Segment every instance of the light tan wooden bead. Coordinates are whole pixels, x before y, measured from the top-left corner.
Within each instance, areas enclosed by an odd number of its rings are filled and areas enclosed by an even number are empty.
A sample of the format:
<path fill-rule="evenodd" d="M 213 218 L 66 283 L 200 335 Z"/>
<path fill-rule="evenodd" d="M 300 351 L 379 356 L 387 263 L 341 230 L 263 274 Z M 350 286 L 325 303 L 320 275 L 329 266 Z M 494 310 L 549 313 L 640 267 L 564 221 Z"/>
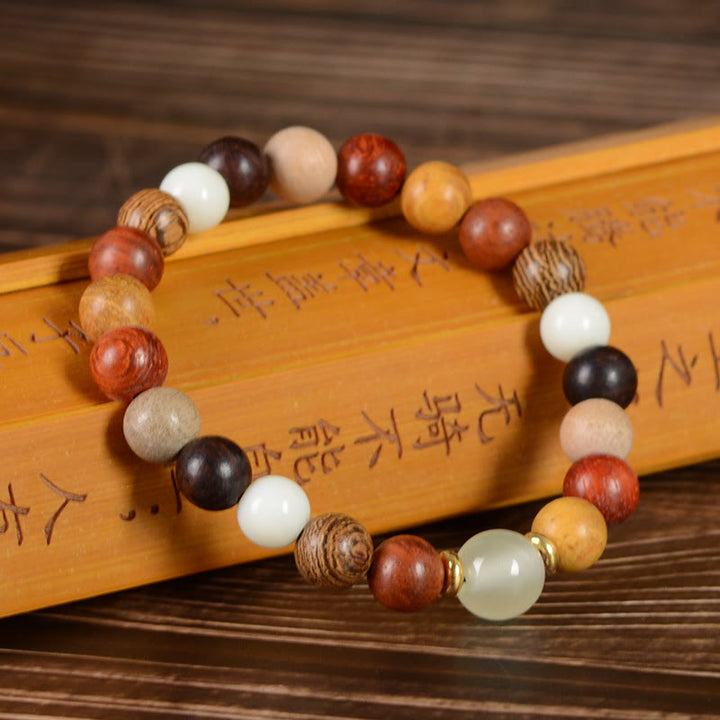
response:
<path fill-rule="evenodd" d="M 592 398 L 574 405 L 566 414 L 562 421 L 559 433 L 561 448 L 572 463 L 587 455 L 610 455 L 624 459 L 629 455 L 633 442 L 633 426 L 624 409 L 612 401 L 602 398 Z"/>
<path fill-rule="evenodd" d="M 467 177 L 456 166 L 440 161 L 430 161 L 419 166 L 407 176 L 401 195 L 401 206 L 403 214 L 408 223 L 421 232 L 429 234 L 437 234 L 449 231 L 458 224 L 472 202 L 471 188 Z"/>
<path fill-rule="evenodd" d="M 140 326 L 150 330 L 154 322 L 155 312 L 150 292 L 143 283 L 133 277 L 121 273 L 94 280 L 84 291 L 79 304 L 79 312 L 80 324 L 91 341 L 95 341 L 108 330 L 121 326 Z"/>
<path fill-rule="evenodd" d="M 573 497 L 561 497 L 550 502 L 539 511 L 532 524 L 532 532 L 540 534 L 549 539 L 555 546 L 557 567 L 560 572 L 578 572 L 591 566 L 601 557 L 607 542 L 607 526 L 601 512 L 591 503 L 581 498 Z"/>
<path fill-rule="evenodd" d="M 270 188 L 280 197 L 292 202 L 303 203 L 312 202 L 319 199 L 331 189 L 335 181 L 337 170 L 337 156 L 333 147 L 326 137 L 314 129 L 302 126 L 292 126 L 279 131 L 269 139 L 264 148 L 264 153 L 270 165 Z"/>

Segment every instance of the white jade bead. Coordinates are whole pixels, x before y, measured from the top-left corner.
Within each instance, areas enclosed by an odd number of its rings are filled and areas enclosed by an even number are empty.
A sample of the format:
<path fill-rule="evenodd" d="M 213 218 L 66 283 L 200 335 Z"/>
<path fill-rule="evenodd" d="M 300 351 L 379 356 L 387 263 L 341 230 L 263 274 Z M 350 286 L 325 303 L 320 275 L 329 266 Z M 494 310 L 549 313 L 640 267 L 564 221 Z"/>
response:
<path fill-rule="evenodd" d="M 282 548 L 294 542 L 310 518 L 311 509 L 307 495 L 297 482 L 282 476 L 270 475 L 258 479 L 252 482 L 240 499 L 237 510 L 238 523 L 244 535 L 255 544 L 270 548 Z"/>
<path fill-rule="evenodd" d="M 561 295 L 550 302 L 542 313 L 540 324 L 540 333 L 543 344 L 549 353 L 559 360 L 566 362 L 579 352 L 593 346 L 607 345 L 610 337 L 610 319 L 602 303 L 586 293 L 575 292 Z"/>
<path fill-rule="evenodd" d="M 268 140 L 263 151 L 268 159 L 270 168 L 270 187 L 278 196 L 291 202 L 306 203 L 318 200 L 332 188 L 337 172 L 337 155 L 332 145 L 326 137 L 314 129 L 302 126 L 292 126 L 279 131 Z"/>
<path fill-rule="evenodd" d="M 463 545 L 458 552 L 464 571 L 464 582 L 457 596 L 461 603 L 472 613 L 484 619 L 495 621 L 507 620 L 524 613 L 535 603 L 543 590 L 545 579 L 545 567 L 541 555 L 521 533 L 503 529 L 493 529 L 476 534 Z"/>
<path fill-rule="evenodd" d="M 168 172 L 161 182 L 159 189 L 173 196 L 183 208 L 188 218 L 189 232 L 194 233 L 202 232 L 215 226 L 223 220 L 229 208 L 230 196 L 226 181 L 218 171 L 201 162 L 189 162 L 177 166 Z"/>

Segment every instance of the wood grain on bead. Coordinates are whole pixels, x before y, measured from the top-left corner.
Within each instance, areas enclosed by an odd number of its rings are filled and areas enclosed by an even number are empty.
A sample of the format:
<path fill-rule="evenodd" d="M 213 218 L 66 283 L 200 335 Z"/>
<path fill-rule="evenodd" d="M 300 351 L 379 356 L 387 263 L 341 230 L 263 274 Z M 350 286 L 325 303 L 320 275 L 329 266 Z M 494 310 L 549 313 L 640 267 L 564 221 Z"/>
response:
<path fill-rule="evenodd" d="M 587 399 L 599 397 L 610 400 L 625 408 L 631 403 L 636 394 L 638 378 L 636 370 L 630 358 L 619 349 L 606 345 L 587 349 L 573 357 L 565 368 L 563 375 L 563 391 L 568 401 L 573 405 Z"/>
<path fill-rule="evenodd" d="M 562 241 L 550 240 L 542 240 L 529 245 L 518 256 L 513 267 L 513 283 L 517 293 L 532 309 L 541 310 L 556 297 L 569 292 L 579 292 L 584 289 L 586 275 L 584 263 L 578 252 L 570 245 Z"/>
<path fill-rule="evenodd" d="M 608 454 L 625 459 L 632 448 L 634 434 L 632 423 L 623 409 L 614 402 L 601 398 L 592 398 L 574 405 L 565 415 L 561 423 L 559 434 L 561 448 L 570 461 L 573 462 L 587 455 Z"/>
<path fill-rule="evenodd" d="M 126 325 L 133 325 L 149 328 L 153 327 L 155 316 L 154 307 L 150 291 L 137 279 L 128 275 L 117 274 L 103 277 L 90 283 L 83 293 L 79 303 L 79 317 L 81 326 L 91 340 L 95 341 L 102 335 L 113 328 Z"/>
<path fill-rule="evenodd" d="M 375 207 L 383 205 L 391 201 L 401 191 L 406 172 L 406 163 L 402 151 L 392 140 L 376 134 L 368 133 L 353 137 L 344 143 L 338 153 L 338 163 L 336 185 L 341 194 L 350 201 L 360 206 Z"/>
<path fill-rule="evenodd" d="M 232 136 L 226 136 L 213 141 L 200 152 L 199 160 L 219 172 L 227 183 L 230 193 L 230 207 L 242 207 L 252 204 L 261 198 L 267 189 L 270 176 L 267 158 L 256 144 L 246 139 Z"/>
<path fill-rule="evenodd" d="M 456 226 L 472 202 L 472 193 L 468 179 L 460 169 L 453 165 L 440 161 L 432 161 L 420 165 L 407 176 L 401 195 L 402 212 L 408 223 L 421 232 L 431 234 L 437 234 L 447 232 Z"/>
<path fill-rule="evenodd" d="M 557 570 L 561 572 L 577 572 L 588 568 L 595 564 L 604 551 L 607 541 L 607 525 L 602 513 L 590 502 L 579 497 L 562 497 L 554 500 L 545 505 L 534 518 L 531 531 L 545 536 L 555 545 Z"/>
<path fill-rule="evenodd" d="M 127 326 L 122 326 L 111 330 L 100 337 L 91 350 L 90 359 L 90 368 L 93 379 L 101 391 L 111 399 L 128 402 L 143 391 L 160 385 L 164 382 L 168 369 L 168 357 L 163 345 L 155 334 L 144 328 Z"/>
<path fill-rule="evenodd" d="M 466 256 L 471 263 L 482 270 L 491 271 L 501 270 L 511 265 L 519 253 L 531 242 L 532 229 L 529 221 L 523 210 L 510 200 L 498 197 L 484 199 L 472 205 L 463 218 L 459 228 L 459 242 Z"/>
<path fill-rule="evenodd" d="M 345 588 L 364 580 L 369 570 L 373 554 L 373 545 L 372 538 L 362 525 L 349 516 L 338 513 L 326 513 L 312 519 L 303 530 L 296 543 L 294 551 L 295 562 L 302 577 L 311 584 L 328 587 Z"/>
<path fill-rule="evenodd" d="M 243 450 L 233 441 L 221 436 L 202 436 L 191 441 L 179 452 L 175 466 L 177 487 L 186 499 L 202 509 L 216 511 L 227 509 L 236 505 L 252 478 L 252 469 L 249 460 Z"/>
<path fill-rule="evenodd" d="M 185 212 L 179 202 L 171 195 L 156 188 L 141 190 L 132 195 L 121 207 L 117 219 L 117 224 L 137 228 L 146 232 L 157 241 L 165 256 L 169 256 L 178 250 L 184 243 L 188 232 L 189 223 Z"/>
<path fill-rule="evenodd" d="M 391 609 L 403 611 L 417 611 L 427 606 L 441 595 L 445 582 L 445 565 L 438 551 L 427 541 L 417 536 L 409 535 L 398 535 L 385 540 L 375 551 L 368 578 L 369 587 L 375 598 L 382 604 Z"/>
<path fill-rule="evenodd" d="M 563 486 L 563 494 L 583 498 L 595 505 L 602 514 L 608 524 L 616 524 L 625 520 L 635 511 L 639 498 L 639 483 L 637 475 L 629 465 L 618 457 L 607 455 L 590 455 L 582 458 L 573 463 L 567 472 Z"/>
<path fill-rule="evenodd" d="M 88 259 L 88 267 L 91 279 L 96 280 L 109 275 L 118 274 L 129 275 L 139 280 L 151 291 L 158 285 L 162 277 L 164 266 L 164 257 L 161 249 L 156 240 L 143 230 L 126 226 L 118 226 L 102 234 L 94 243 Z"/>

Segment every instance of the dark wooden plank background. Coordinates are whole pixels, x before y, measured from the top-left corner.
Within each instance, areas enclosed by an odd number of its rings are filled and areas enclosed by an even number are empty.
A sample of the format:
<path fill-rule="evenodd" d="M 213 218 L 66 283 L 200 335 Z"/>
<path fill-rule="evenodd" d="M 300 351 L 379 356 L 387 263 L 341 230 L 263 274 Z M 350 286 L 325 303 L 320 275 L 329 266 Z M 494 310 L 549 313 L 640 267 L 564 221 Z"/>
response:
<path fill-rule="evenodd" d="M 236 132 L 261 143 L 276 129 L 295 122 L 317 126 L 336 143 L 369 128 L 396 138 L 412 163 L 439 158 L 460 162 L 720 112 L 720 3 L 715 0 L 619 0 L 576 2 L 557 0 L 366 0 L 355 5 L 337 0 L 292 0 L 114 2 L 16 0 L 0 2 L 0 243 L 5 250 L 94 235 L 111 225 L 118 205 L 138 187 L 156 184 L 170 166 L 195 156 L 200 147 L 220 133 Z M 720 463 L 713 462 L 644 479 L 641 508 L 616 531 L 599 567 L 578 577 L 554 579 L 534 610 L 516 621 L 495 626 L 477 622 L 454 601 L 444 601 L 416 616 L 396 615 L 375 605 L 364 588 L 329 598 L 300 583 L 288 558 L 233 568 L 0 621 L 0 718 L 478 718 L 720 718 Z M 526 531 L 537 503 L 442 523 L 420 531 L 439 546 L 456 546 L 477 530 L 496 525 Z"/>

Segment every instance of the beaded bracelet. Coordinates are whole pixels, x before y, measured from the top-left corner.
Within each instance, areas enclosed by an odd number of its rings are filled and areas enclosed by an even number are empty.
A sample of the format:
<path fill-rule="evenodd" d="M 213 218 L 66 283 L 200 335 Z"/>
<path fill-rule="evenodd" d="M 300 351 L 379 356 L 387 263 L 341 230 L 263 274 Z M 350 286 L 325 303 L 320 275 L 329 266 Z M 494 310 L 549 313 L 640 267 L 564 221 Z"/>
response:
<path fill-rule="evenodd" d="M 633 442 L 633 428 L 624 410 L 635 396 L 638 375 L 626 354 L 608 345 L 611 323 L 601 303 L 583 292 L 586 272 L 575 249 L 560 240 L 531 243 L 531 226 L 524 212 L 507 198 L 489 198 L 473 204 L 469 181 L 459 169 L 442 161 L 425 163 L 406 176 L 406 162 L 395 142 L 369 133 L 348 140 L 337 154 L 325 136 L 310 128 L 290 127 L 275 134 L 262 150 L 245 139 L 224 137 L 205 148 L 198 161 L 171 169 L 157 189 L 145 189 L 129 198 L 118 213 L 118 225 L 95 241 L 88 260 L 91 282 L 80 299 L 80 322 L 93 342 L 89 365 L 96 384 L 108 397 L 128 403 L 122 427 L 130 448 L 145 461 L 172 465 L 176 486 L 189 501 L 208 511 L 237 507 L 238 526 L 250 541 L 269 548 L 294 547 L 295 564 L 306 581 L 320 586 L 347 587 L 366 579 L 374 596 L 385 606 L 402 611 L 421 610 L 441 595 L 455 595 L 475 615 L 490 620 L 505 620 L 526 612 L 540 596 L 547 574 L 584 570 L 600 559 L 607 541 L 607 525 L 623 521 L 634 511 L 639 495 L 638 477 L 625 461 Z M 179 390 L 163 386 L 169 362 L 161 341 L 149 330 L 154 315 L 150 292 L 161 280 L 165 257 L 180 248 L 187 233 L 203 232 L 221 221 L 229 208 L 253 203 L 269 188 L 291 202 L 313 202 L 335 185 L 346 199 L 359 206 L 381 206 L 400 195 L 401 210 L 409 223 L 422 233 L 444 233 L 459 225 L 459 242 L 469 260 L 480 269 L 494 271 L 513 266 L 513 286 L 532 309 L 541 310 L 540 334 L 547 351 L 566 364 L 562 387 L 571 406 L 560 426 L 560 445 L 572 463 L 563 482 L 563 496 L 548 502 L 535 517 L 528 535 L 499 528 L 473 535 L 458 551 L 438 551 L 422 538 L 410 535 L 393 536 L 374 549 L 371 537 L 359 522 L 344 514 L 328 513 L 312 518 L 309 499 L 298 483 L 274 474 L 252 480 L 251 465 L 242 448 L 226 437 L 200 435 L 200 414 L 191 399 Z"/>

